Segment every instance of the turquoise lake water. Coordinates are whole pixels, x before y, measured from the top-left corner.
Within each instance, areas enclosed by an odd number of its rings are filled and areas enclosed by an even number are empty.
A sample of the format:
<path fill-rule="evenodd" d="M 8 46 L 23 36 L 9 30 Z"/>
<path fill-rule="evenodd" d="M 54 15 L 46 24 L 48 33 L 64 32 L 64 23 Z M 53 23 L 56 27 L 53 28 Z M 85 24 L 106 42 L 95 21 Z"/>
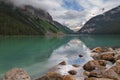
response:
<path fill-rule="evenodd" d="M 16 67 L 25 69 L 32 77 L 33 78 L 35 78 L 45 73 L 51 68 L 57 64 L 62 61 L 66 61 L 69 64 L 79 64 L 81 65 L 91 59 L 90 54 L 90 49 L 100 46 L 103 47 L 120 47 L 120 35 L 82 35 L 80 36 L 75 36 L 57 37 L 47 37 L 33 36 L 27 36 L 21 37 L 23 36 L 17 37 L 0 37 L 0 77 L 1 77 L 9 70 Z M 78 55 L 81 54 L 83 55 L 83 58 L 80 59 Z"/>

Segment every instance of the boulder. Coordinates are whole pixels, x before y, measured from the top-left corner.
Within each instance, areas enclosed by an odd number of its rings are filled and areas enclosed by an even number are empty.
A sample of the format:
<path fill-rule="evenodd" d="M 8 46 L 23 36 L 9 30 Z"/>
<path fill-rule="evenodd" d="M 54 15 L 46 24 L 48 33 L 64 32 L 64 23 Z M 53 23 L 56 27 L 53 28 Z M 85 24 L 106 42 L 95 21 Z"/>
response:
<path fill-rule="evenodd" d="M 106 66 L 107 62 L 104 60 L 98 60 L 98 63 L 102 66 Z"/>
<path fill-rule="evenodd" d="M 96 60 L 104 60 L 108 61 L 115 62 L 115 58 L 116 60 L 119 59 L 120 56 L 117 56 L 115 52 L 104 52 L 102 53 L 98 54 L 100 53 L 91 53 L 91 57 Z"/>
<path fill-rule="evenodd" d="M 83 69 L 87 71 L 91 71 L 95 69 L 95 67 L 99 66 L 99 64 L 97 60 L 92 60 L 88 62 L 83 66 Z"/>
<path fill-rule="evenodd" d="M 20 68 L 13 68 L 13 69 L 9 71 L 4 75 L 3 80 L 31 80 L 31 79 L 27 72 L 24 70 Z"/>
<path fill-rule="evenodd" d="M 115 66 L 117 65 L 113 66 L 109 69 L 111 69 L 118 74 L 120 74 L 120 66 Z"/>
<path fill-rule="evenodd" d="M 71 70 L 67 72 L 71 75 L 76 75 L 77 73 L 77 71 L 73 70 Z"/>
<path fill-rule="evenodd" d="M 89 75 L 89 77 L 91 77 L 102 78 L 103 76 L 103 72 L 104 74 L 105 69 L 98 69 L 91 71 Z"/>
<path fill-rule="evenodd" d="M 105 67 L 106 63 L 104 60 L 92 60 L 88 62 L 83 66 L 83 68 L 84 70 L 89 71 L 95 70 L 97 68 L 104 65 Z"/>
<path fill-rule="evenodd" d="M 107 51 L 110 52 L 115 51 L 111 48 L 108 48 Z"/>
<path fill-rule="evenodd" d="M 103 60 L 105 60 L 113 62 L 116 61 L 114 59 L 115 53 L 113 52 L 104 52 L 104 53 L 100 55 L 100 58 Z"/>
<path fill-rule="evenodd" d="M 114 57 L 116 53 L 113 51 L 109 52 L 105 52 L 97 53 L 93 52 L 91 53 L 91 57 L 96 60 L 105 60 L 110 61 L 114 60 Z"/>
<path fill-rule="evenodd" d="M 120 60 L 117 60 L 116 62 L 116 66 L 120 66 Z"/>
<path fill-rule="evenodd" d="M 120 54 L 120 48 L 116 48 L 114 51 L 118 54 Z"/>
<path fill-rule="evenodd" d="M 102 78 L 86 78 L 83 80 L 114 80 L 114 79 Z"/>
<path fill-rule="evenodd" d="M 65 75 L 64 77 L 63 75 L 63 80 L 74 80 L 72 76 L 70 75 Z"/>
<path fill-rule="evenodd" d="M 112 69 L 108 69 L 108 70 L 104 72 L 103 77 L 106 78 L 107 78 L 115 80 L 120 80 L 118 74 Z"/>
<path fill-rule="evenodd" d="M 97 67 L 93 70 L 89 72 L 88 71 L 84 71 L 83 74 L 88 77 L 92 77 L 101 78 L 103 77 L 103 73 L 104 73 L 106 68 L 102 66 L 99 66 Z"/>
<path fill-rule="evenodd" d="M 116 54 L 114 57 L 115 60 L 119 60 L 120 58 L 120 54 Z"/>
<path fill-rule="evenodd" d="M 41 77 L 35 80 L 63 80 L 63 76 L 61 74 L 57 73 L 50 72 L 48 73 L 44 76 Z"/>
<path fill-rule="evenodd" d="M 100 60 L 101 58 L 100 59 L 100 54 L 98 53 L 92 52 L 90 56 L 95 60 Z"/>
<path fill-rule="evenodd" d="M 90 74 L 90 72 L 89 71 L 85 71 L 84 70 L 83 75 L 88 77 Z"/>
<path fill-rule="evenodd" d="M 70 75 L 64 75 L 64 76 L 58 73 L 50 72 L 45 75 L 35 80 L 73 80 L 73 77 Z"/>
<path fill-rule="evenodd" d="M 91 52 L 100 53 L 104 50 L 100 47 L 97 47 L 91 50 L 93 51 Z"/>
<path fill-rule="evenodd" d="M 99 53 L 106 52 L 110 52 L 114 50 L 111 48 L 103 47 L 105 48 L 97 47 L 93 49 L 92 48 L 92 52 Z"/>

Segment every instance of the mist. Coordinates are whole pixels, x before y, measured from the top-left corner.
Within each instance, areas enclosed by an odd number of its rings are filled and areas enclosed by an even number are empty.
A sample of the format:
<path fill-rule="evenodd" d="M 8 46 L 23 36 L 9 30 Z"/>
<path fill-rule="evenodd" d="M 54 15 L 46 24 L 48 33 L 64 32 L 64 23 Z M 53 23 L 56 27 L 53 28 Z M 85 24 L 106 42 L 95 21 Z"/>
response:
<path fill-rule="evenodd" d="M 25 5 L 30 5 L 36 8 L 39 8 L 44 10 L 48 10 L 50 6 L 47 5 L 50 3 L 45 3 L 45 1 L 43 0 L 5 0 L 7 1 L 1 0 L 2 1 L 3 1 L 9 4 L 9 3 L 12 4 L 17 7 L 21 7 Z M 46 6 L 46 7 L 45 8 L 45 6 Z"/>

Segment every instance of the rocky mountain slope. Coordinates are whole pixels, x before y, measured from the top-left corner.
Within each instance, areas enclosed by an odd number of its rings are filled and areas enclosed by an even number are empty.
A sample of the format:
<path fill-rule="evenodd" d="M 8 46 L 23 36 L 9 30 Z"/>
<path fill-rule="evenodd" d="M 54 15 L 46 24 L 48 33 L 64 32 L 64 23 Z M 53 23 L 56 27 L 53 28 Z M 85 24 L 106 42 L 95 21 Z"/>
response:
<path fill-rule="evenodd" d="M 58 22 L 56 21 L 53 22 L 55 26 L 56 25 L 59 29 L 60 28 L 61 31 L 67 34 L 73 34 L 74 32 L 66 26 L 64 26 Z"/>
<path fill-rule="evenodd" d="M 90 19 L 83 27 L 84 28 L 81 28 L 78 32 L 78 33 L 87 34 L 120 34 L 120 30 L 119 32 L 120 28 L 120 6 L 117 7 L 112 9 L 113 10 L 108 11 L 103 14 L 96 16 Z"/>
<path fill-rule="evenodd" d="M 45 10 L 35 8 L 29 5 L 25 5 L 21 7 L 16 7 L 11 4 L 8 4 L 2 1 L 0 1 L 0 35 L 44 35 L 49 34 L 47 35 L 52 34 L 63 34 L 62 30 L 63 30 L 62 28 L 54 24 L 54 22 L 51 16 L 48 12 L 44 11 Z M 66 33 L 66 32 L 67 31 L 63 32 Z"/>

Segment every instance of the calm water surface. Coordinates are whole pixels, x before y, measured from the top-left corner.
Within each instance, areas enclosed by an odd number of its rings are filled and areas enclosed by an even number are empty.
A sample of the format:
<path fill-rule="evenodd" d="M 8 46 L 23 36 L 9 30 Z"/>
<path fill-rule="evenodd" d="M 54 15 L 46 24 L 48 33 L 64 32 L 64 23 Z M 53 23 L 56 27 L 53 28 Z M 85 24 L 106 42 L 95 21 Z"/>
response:
<path fill-rule="evenodd" d="M 33 78 L 35 78 L 47 72 L 49 69 L 57 64 L 62 61 L 66 61 L 69 64 L 78 64 L 82 65 L 89 60 L 93 58 L 90 57 L 90 49 L 91 49 L 98 46 L 105 47 L 120 47 L 120 35 L 82 35 L 80 36 L 76 36 L 58 37 L 41 37 L 37 36 L 33 37 L 28 36 L 24 37 L 0 37 L 0 77 L 1 77 L 9 70 L 15 67 L 17 67 L 25 69 L 32 77 Z M 79 54 L 83 55 L 83 57 L 81 58 L 79 58 Z"/>

